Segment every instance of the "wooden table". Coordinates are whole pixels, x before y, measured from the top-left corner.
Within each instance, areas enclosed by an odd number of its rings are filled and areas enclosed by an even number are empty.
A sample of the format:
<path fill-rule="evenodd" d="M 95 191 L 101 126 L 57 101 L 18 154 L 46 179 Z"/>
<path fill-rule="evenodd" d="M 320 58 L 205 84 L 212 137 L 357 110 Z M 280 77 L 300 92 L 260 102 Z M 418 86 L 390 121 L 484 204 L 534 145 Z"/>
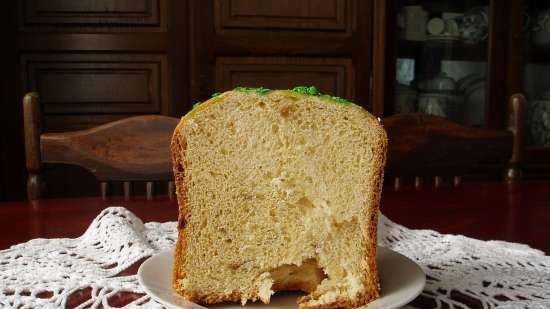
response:
<path fill-rule="evenodd" d="M 383 192 L 382 205 L 382 212 L 394 221 L 407 227 L 418 229 L 423 228 L 436 230 L 442 233 L 460 234 L 484 240 L 502 240 L 526 244 L 550 254 L 550 181 L 526 182 L 510 185 L 496 182 L 466 183 L 458 188 L 447 187 L 436 189 L 432 187 L 416 190 L 411 188 L 400 192 L 393 191 L 389 188 Z"/>
<path fill-rule="evenodd" d="M 524 243 L 550 254 L 550 182 L 525 182 L 511 186 L 501 183 L 466 183 L 458 188 L 444 187 L 436 189 L 427 185 L 421 189 L 406 188 L 398 192 L 389 187 L 384 188 L 382 200 L 382 212 L 394 221 L 411 228 L 429 228 L 445 233 L 461 234 L 485 240 L 497 239 Z M 0 249 L 38 237 L 75 237 L 82 234 L 95 216 L 105 207 L 115 205 L 127 207 L 144 221 L 175 221 L 177 217 L 177 205 L 175 201 L 164 198 L 148 201 L 141 199 L 126 201 L 116 198 L 104 201 L 99 198 L 78 198 L 74 199 L 52 199 L 33 202 L 0 202 Z"/>
<path fill-rule="evenodd" d="M 410 228 L 428 228 L 444 233 L 460 234 L 485 240 L 496 239 L 524 243 L 550 254 L 550 182 L 537 181 L 510 185 L 503 183 L 465 183 L 460 188 L 443 187 L 437 189 L 427 186 L 419 190 L 406 188 L 398 192 L 389 187 L 384 189 L 382 201 L 382 212 L 394 221 Z M 144 221 L 174 221 L 177 217 L 177 203 L 166 198 L 149 201 L 138 199 L 127 201 L 116 199 L 104 201 L 99 198 L 78 198 L 76 199 L 53 199 L 34 202 L 0 202 L 0 249 L 38 237 L 75 237 L 81 235 L 99 212 L 107 206 L 119 205 L 128 208 Z M 119 297 L 118 304 L 123 305 L 137 296 L 127 292 Z M 77 304 L 90 295 L 80 294 L 70 298 L 69 304 Z M 124 273 L 134 273 L 138 265 Z M 417 299 L 415 305 L 423 306 Z"/>

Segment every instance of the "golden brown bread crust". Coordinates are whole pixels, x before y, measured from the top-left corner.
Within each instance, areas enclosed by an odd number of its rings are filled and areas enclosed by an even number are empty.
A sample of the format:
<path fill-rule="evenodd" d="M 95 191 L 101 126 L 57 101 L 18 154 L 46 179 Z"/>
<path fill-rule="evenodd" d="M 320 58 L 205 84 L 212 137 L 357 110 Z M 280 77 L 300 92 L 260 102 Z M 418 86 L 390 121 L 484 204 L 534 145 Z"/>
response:
<path fill-rule="evenodd" d="M 173 162 L 173 170 L 175 179 L 175 183 L 181 185 L 176 185 L 176 192 L 179 209 L 178 224 L 178 238 L 176 245 L 174 260 L 175 261 L 173 273 L 173 287 L 181 294 L 176 281 L 185 277 L 185 269 L 184 271 L 186 243 L 187 240 L 185 227 L 189 217 L 188 204 L 187 189 L 184 172 L 184 165 L 185 145 L 183 145 L 179 137 L 180 128 L 185 125 L 185 121 L 181 121 L 176 127 L 171 142 L 171 154 Z"/>
<path fill-rule="evenodd" d="M 187 185 L 185 179 L 185 160 L 186 142 L 179 133 L 187 124 L 188 117 L 183 117 L 174 132 L 171 143 L 171 152 L 173 163 L 173 169 L 175 178 L 177 199 L 179 207 L 178 228 L 179 232 L 175 251 L 173 277 L 173 286 L 177 293 L 194 302 L 206 304 L 214 304 L 229 301 L 234 302 L 241 301 L 243 294 L 234 292 L 229 294 L 204 293 L 199 291 L 192 291 L 186 290 L 177 282 L 185 277 L 185 263 L 187 240 L 186 224 L 189 220 L 190 213 L 187 192 Z M 337 308 L 341 307 L 354 308 L 364 305 L 379 297 L 379 281 L 376 263 L 376 250 L 377 228 L 379 207 L 383 181 L 383 173 L 386 160 L 387 140 L 386 133 L 379 123 L 377 128 L 381 137 L 380 150 L 375 156 L 377 161 L 374 165 L 379 167 L 374 180 L 373 188 L 380 188 L 373 191 L 373 195 L 369 198 L 373 203 L 374 207 L 371 211 L 368 235 L 365 235 L 365 239 L 370 240 L 366 245 L 365 261 L 372 276 L 365 270 L 365 280 L 368 286 L 376 286 L 377 289 L 368 291 L 362 295 L 357 297 L 354 302 L 347 299 L 338 299 L 332 303 L 315 306 L 305 306 L 306 302 L 312 299 L 313 295 L 301 297 L 298 301 L 300 308 L 314 309 Z M 281 284 L 272 287 L 274 291 L 296 291 L 312 292 L 311 286 L 298 284 L 286 285 Z M 259 298 L 257 290 L 255 294 L 245 296 L 254 300 Z M 204 108 L 214 102 L 206 102 L 200 107 Z"/>
<path fill-rule="evenodd" d="M 223 294 L 201 293 L 197 291 L 192 291 L 184 290 L 177 281 L 185 278 L 185 271 L 184 267 L 185 263 L 187 242 L 187 232 L 186 227 L 190 214 L 188 206 L 189 203 L 187 193 L 187 187 L 185 179 L 185 161 L 186 141 L 182 140 L 179 133 L 187 123 L 183 118 L 176 127 L 171 142 L 171 154 L 173 162 L 173 169 L 176 186 L 176 192 L 179 209 L 178 224 L 178 237 L 174 255 L 173 286 L 177 293 L 183 296 L 187 299 L 194 302 L 206 304 L 213 304 L 228 301 L 240 301 L 242 296 L 240 293 Z"/>
<path fill-rule="evenodd" d="M 381 136 L 380 145 L 380 152 L 376 154 L 377 158 L 376 162 L 374 165 L 379 167 L 377 174 L 374 179 L 375 183 L 372 188 L 377 188 L 372 191 L 373 195 L 371 199 L 373 202 L 374 208 L 371 212 L 369 220 L 369 235 L 365 235 L 366 239 L 370 239 L 371 243 L 367 245 L 366 261 L 369 266 L 369 269 L 374 272 L 374 276 L 366 277 L 367 282 L 369 282 L 369 285 L 377 287 L 376 292 L 371 295 L 366 295 L 367 299 L 367 302 L 379 297 L 380 284 L 379 283 L 379 278 L 376 261 L 377 249 L 377 232 L 379 209 L 383 186 L 384 172 L 384 168 L 386 164 L 386 157 L 388 145 L 387 134 L 380 123 L 378 127 L 378 135 Z"/>
<path fill-rule="evenodd" d="M 187 123 L 183 117 L 176 127 L 171 142 L 171 154 L 173 162 L 173 169 L 176 186 L 176 192 L 179 209 L 178 224 L 178 239 L 176 243 L 174 260 L 173 279 L 172 284 L 177 293 L 183 296 L 187 299 L 194 302 L 206 304 L 213 304 L 228 301 L 240 301 L 243 295 L 239 293 L 223 294 L 203 293 L 196 291 L 191 291 L 185 290 L 178 284 L 178 280 L 185 278 L 185 268 L 184 270 L 187 242 L 187 235 L 186 227 L 190 214 L 188 206 L 187 186 L 185 179 L 185 158 L 186 142 L 181 139 L 179 133 Z M 258 297 L 257 295 L 252 297 Z"/>

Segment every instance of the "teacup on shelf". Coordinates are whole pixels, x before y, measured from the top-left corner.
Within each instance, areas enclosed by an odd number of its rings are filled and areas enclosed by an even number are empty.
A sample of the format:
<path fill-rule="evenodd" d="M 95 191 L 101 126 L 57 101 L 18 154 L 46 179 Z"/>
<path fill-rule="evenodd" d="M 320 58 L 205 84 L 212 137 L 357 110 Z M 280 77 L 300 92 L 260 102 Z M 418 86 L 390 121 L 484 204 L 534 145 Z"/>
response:
<path fill-rule="evenodd" d="M 434 40 L 442 40 L 446 41 L 451 40 L 459 40 L 460 38 L 458 23 L 456 19 L 444 19 L 436 17 L 429 20 L 427 26 L 427 30 L 429 35 L 427 39 Z"/>
<path fill-rule="evenodd" d="M 486 40 L 488 36 L 489 20 L 488 7 L 477 7 L 470 10 L 464 14 L 459 23 L 459 31 L 465 43 L 471 44 L 475 44 Z"/>

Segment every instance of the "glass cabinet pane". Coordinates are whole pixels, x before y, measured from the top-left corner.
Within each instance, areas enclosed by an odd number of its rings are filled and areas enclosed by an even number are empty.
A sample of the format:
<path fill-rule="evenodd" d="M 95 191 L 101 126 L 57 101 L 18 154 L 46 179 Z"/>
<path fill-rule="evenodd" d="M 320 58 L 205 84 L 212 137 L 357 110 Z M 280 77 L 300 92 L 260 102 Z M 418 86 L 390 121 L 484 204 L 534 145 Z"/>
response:
<path fill-rule="evenodd" d="M 489 15 L 489 0 L 467 1 L 408 1 L 402 0 L 397 2 L 394 13 L 397 32 L 395 46 L 395 61 L 396 75 L 393 96 L 393 105 L 387 109 L 394 113 L 417 112 L 438 115 L 471 126 L 484 126 L 486 119 L 486 106 L 488 86 L 487 72 L 488 68 L 488 42 L 490 17 Z"/>
<path fill-rule="evenodd" d="M 538 1 L 532 0 L 526 2 L 525 22 L 524 51 L 523 87 L 527 100 L 527 118 L 526 143 L 528 147 L 535 148 L 550 148 L 550 1 Z"/>

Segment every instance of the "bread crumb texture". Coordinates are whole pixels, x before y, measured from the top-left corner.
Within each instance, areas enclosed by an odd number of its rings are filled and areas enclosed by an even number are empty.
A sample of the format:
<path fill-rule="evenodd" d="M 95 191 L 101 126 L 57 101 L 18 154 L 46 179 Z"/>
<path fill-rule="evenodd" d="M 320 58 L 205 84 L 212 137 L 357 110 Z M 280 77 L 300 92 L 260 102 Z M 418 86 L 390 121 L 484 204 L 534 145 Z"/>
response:
<path fill-rule="evenodd" d="M 226 301 L 261 301 L 267 304 L 276 290 L 300 290 L 310 294 L 298 299 L 299 308 L 358 307 L 378 297 L 379 286 L 375 262 L 376 250 L 376 225 L 386 147 L 386 135 L 378 121 L 362 108 L 352 104 L 326 104 L 331 97 L 281 90 L 260 92 L 235 90 L 216 95 L 183 118 L 174 134 L 172 148 L 180 214 L 180 234 L 175 256 L 174 285 L 177 292 L 190 300 L 208 304 Z"/>

